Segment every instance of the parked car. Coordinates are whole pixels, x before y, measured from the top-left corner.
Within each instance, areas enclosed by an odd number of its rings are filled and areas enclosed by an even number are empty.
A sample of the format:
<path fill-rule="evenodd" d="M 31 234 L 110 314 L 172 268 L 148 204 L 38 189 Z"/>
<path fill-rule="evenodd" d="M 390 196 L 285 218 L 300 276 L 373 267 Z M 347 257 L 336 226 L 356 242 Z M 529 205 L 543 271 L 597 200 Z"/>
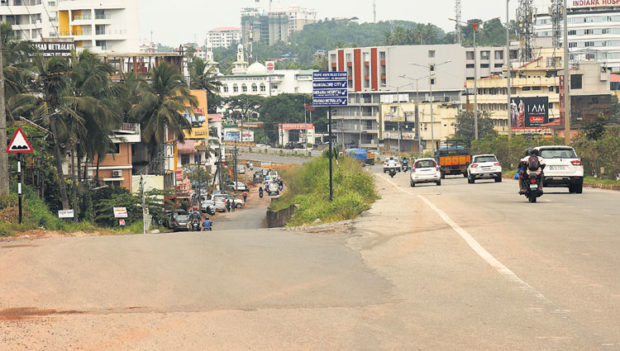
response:
<path fill-rule="evenodd" d="M 218 212 L 226 212 L 226 198 L 224 197 L 217 197 L 219 198 L 214 198 L 215 210 Z"/>
<path fill-rule="evenodd" d="M 201 211 L 210 215 L 214 215 L 216 210 L 215 207 L 215 203 L 213 200 L 209 200 L 203 199 L 201 202 Z"/>
<path fill-rule="evenodd" d="M 417 160 L 412 167 L 410 177 L 410 184 L 413 188 L 416 184 L 423 183 L 428 183 L 433 182 L 440 187 L 441 183 L 441 171 L 435 160 L 431 158 L 422 158 Z"/>
<path fill-rule="evenodd" d="M 546 166 L 544 169 L 544 187 L 568 187 L 570 193 L 582 194 L 583 190 L 583 183 L 584 169 L 581 160 L 577 155 L 574 149 L 569 146 L 541 146 L 535 148 L 540 152 L 540 156 L 545 160 Z"/>
<path fill-rule="evenodd" d="M 244 204 L 243 200 L 235 198 L 234 196 L 227 194 L 217 194 L 213 197 L 216 202 L 216 210 L 221 211 L 218 207 L 217 204 L 218 201 L 223 201 L 224 203 L 224 209 L 223 211 L 225 211 L 225 201 L 231 199 L 229 200 L 233 200 L 234 203 L 236 208 L 242 207 L 245 205 Z"/>
<path fill-rule="evenodd" d="M 236 183 L 232 181 L 228 181 L 226 186 L 229 190 L 240 191 L 248 191 L 249 189 L 246 184 L 238 181 Z"/>
<path fill-rule="evenodd" d="M 177 231 L 189 231 L 190 229 L 190 216 L 187 214 L 180 214 L 176 213 L 178 214 L 173 214 L 170 223 L 170 227 L 169 228 L 176 232 Z"/>
<path fill-rule="evenodd" d="M 245 174 L 246 169 L 244 165 L 237 165 L 237 173 L 240 174 Z"/>
<path fill-rule="evenodd" d="M 472 158 L 472 163 L 468 166 L 467 171 L 468 183 L 474 184 L 476 179 L 493 179 L 497 182 L 502 182 L 502 168 L 496 156 L 492 154 L 484 154 L 482 155 L 474 155 Z"/>

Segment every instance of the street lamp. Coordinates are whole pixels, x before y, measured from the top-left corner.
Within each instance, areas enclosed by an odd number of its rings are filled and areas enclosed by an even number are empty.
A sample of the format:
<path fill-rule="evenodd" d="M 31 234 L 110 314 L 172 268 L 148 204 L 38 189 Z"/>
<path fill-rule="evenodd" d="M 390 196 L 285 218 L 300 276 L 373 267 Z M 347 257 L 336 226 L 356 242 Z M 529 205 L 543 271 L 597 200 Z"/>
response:
<path fill-rule="evenodd" d="M 400 75 L 399 78 L 407 79 L 411 81 L 415 81 L 416 87 L 415 113 L 415 120 L 416 136 L 418 140 L 418 152 L 422 155 L 422 141 L 420 124 L 419 111 L 419 87 L 418 83 L 420 79 L 426 79 L 429 77 L 427 76 L 416 78 L 411 78 L 404 75 Z"/>
<path fill-rule="evenodd" d="M 506 73 L 507 83 L 507 103 L 508 125 L 508 138 L 511 139 L 512 133 L 512 127 L 511 104 L 511 73 L 510 50 L 510 40 L 509 29 L 510 25 L 509 10 L 509 6 L 510 0 L 506 0 L 506 58 L 505 58 L 507 74 Z"/>
<path fill-rule="evenodd" d="M 409 63 L 412 65 L 424 68 L 428 68 L 429 72 L 429 77 L 428 75 L 429 80 L 430 100 L 430 105 L 431 127 L 431 139 L 432 149 L 433 155 L 435 152 L 434 129 L 434 125 L 433 104 L 434 100 L 433 91 L 433 86 L 435 82 L 435 72 L 437 67 L 451 62 L 451 59 L 446 61 L 438 64 L 431 63 L 427 66 L 422 65 L 414 63 Z"/>
<path fill-rule="evenodd" d="M 478 29 L 479 25 L 478 23 L 472 23 L 473 33 L 473 39 L 474 61 L 474 120 L 474 128 L 475 140 L 479 139 L 478 138 L 478 92 L 477 87 L 478 73 L 478 69 L 476 39 L 476 33 Z M 452 18 L 448 18 L 448 19 L 457 23 L 458 24 L 467 24 Z"/>

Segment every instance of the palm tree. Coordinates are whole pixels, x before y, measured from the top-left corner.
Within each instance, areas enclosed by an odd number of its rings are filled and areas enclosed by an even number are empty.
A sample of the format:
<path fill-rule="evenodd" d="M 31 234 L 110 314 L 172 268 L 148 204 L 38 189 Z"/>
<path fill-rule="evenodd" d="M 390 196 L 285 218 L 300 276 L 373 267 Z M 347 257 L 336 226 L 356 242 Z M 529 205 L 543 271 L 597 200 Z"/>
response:
<path fill-rule="evenodd" d="M 190 92 L 179 70 L 171 64 L 164 62 L 150 72 L 151 84 L 142 86 L 138 93 L 139 101 L 131 107 L 130 114 L 133 119 L 141 122 L 143 141 L 147 144 L 152 160 L 156 158 L 158 149 L 167 141 L 174 138 L 180 141 L 184 140 L 184 130 L 191 129 L 191 124 L 182 114 L 190 112 L 192 108 L 197 106 L 197 100 Z"/>
<path fill-rule="evenodd" d="M 207 93 L 207 99 L 209 111 L 215 112 L 219 100 L 220 89 L 222 85 L 217 76 L 217 72 L 214 66 L 209 67 L 206 62 L 199 58 L 194 58 L 191 65 L 190 75 L 191 79 L 191 89 L 204 89 Z"/>

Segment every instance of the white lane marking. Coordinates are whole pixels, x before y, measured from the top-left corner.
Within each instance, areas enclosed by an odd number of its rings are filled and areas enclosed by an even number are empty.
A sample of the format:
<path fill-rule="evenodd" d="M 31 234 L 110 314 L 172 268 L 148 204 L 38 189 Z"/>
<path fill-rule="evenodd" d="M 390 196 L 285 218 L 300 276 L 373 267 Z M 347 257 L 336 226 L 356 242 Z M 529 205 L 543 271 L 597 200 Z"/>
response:
<path fill-rule="evenodd" d="M 521 289 L 531 294 L 542 302 L 552 305 L 556 308 L 556 312 L 559 310 L 555 304 L 548 299 L 540 292 L 517 276 L 516 274 L 498 260 L 483 247 L 465 230 L 454 221 L 443 211 L 436 206 L 429 200 L 425 197 L 421 195 L 417 195 L 421 199 L 443 219 L 470 247 L 478 255 L 506 279 L 517 284 Z M 405 194 L 416 195 L 412 193 L 407 191 L 389 179 L 385 178 L 389 183 Z"/>

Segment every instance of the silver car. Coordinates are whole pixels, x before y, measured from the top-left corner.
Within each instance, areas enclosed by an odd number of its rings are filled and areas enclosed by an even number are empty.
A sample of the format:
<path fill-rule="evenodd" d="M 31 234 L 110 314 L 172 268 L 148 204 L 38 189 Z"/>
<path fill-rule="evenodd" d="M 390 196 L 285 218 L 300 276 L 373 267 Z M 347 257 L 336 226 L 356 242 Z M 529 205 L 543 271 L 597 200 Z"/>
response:
<path fill-rule="evenodd" d="M 419 183 L 436 183 L 439 187 L 441 184 L 441 172 L 439 167 L 434 159 L 430 158 L 420 158 L 422 159 L 417 159 L 412 167 L 410 177 L 410 184 L 412 188 Z"/>

